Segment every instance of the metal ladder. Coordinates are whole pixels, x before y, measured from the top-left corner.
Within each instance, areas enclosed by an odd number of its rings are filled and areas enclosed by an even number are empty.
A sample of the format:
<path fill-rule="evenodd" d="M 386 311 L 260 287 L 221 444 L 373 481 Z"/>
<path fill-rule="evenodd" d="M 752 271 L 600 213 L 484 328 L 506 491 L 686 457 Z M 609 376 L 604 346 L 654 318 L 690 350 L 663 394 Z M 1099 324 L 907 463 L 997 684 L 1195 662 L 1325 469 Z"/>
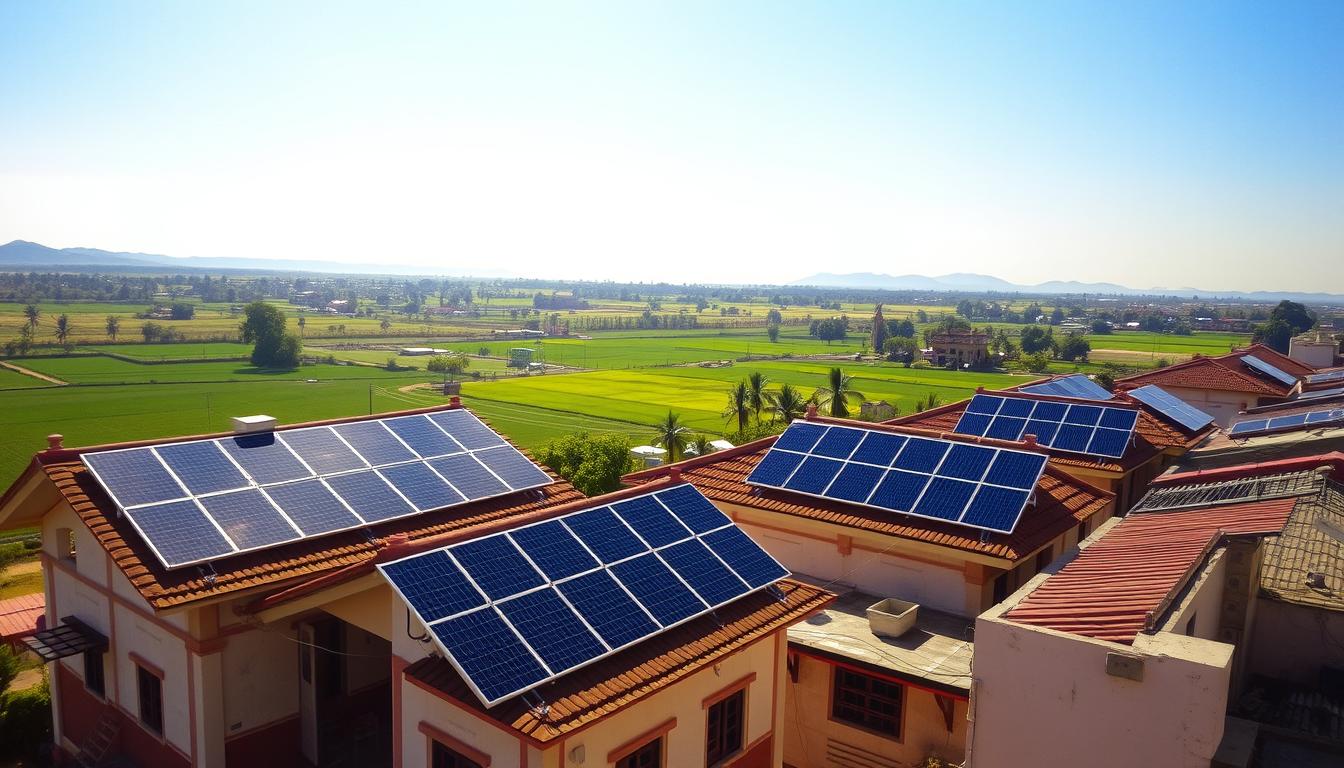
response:
<path fill-rule="evenodd" d="M 76 759 L 77 764 L 82 768 L 98 768 L 116 742 L 120 729 L 120 721 L 109 707 L 100 718 L 93 734 L 81 747 Z"/>

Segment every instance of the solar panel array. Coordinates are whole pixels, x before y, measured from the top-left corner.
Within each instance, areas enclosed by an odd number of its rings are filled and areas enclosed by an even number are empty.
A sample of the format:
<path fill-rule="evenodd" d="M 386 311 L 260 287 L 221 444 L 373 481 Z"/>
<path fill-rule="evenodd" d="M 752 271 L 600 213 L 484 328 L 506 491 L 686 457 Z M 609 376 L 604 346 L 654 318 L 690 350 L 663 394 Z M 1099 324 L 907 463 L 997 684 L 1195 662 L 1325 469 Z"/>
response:
<path fill-rule="evenodd" d="M 1072 374 L 1040 384 L 1020 388 L 1020 391 L 1033 394 L 1049 395 L 1092 400 L 1109 400 L 1115 396 L 1083 374 Z"/>
<path fill-rule="evenodd" d="M 1315 384 L 1340 381 L 1344 381 L 1344 369 L 1313 374 L 1305 376 L 1305 381 L 1311 384 Z"/>
<path fill-rule="evenodd" d="M 787 576 L 788 572 L 692 486 L 681 485 L 378 565 L 382 573 L 428 629 L 434 641 L 488 707 L 704 614 Z"/>
<path fill-rule="evenodd" d="M 1127 392 L 1130 396 L 1159 412 L 1162 416 L 1191 431 L 1198 431 L 1214 421 L 1212 416 L 1188 404 L 1155 385 L 1146 385 Z"/>
<path fill-rule="evenodd" d="M 552 482 L 548 475 L 468 411 L 455 409 L 432 413 L 83 454 L 83 462 L 168 569 L 179 567 L 541 486 Z"/>
<path fill-rule="evenodd" d="M 781 435 L 747 479 L 748 484 L 773 488 L 1002 533 L 1012 533 L 1048 460 L 1043 454 L 849 427 L 796 421 Z"/>
<path fill-rule="evenodd" d="M 1344 407 L 1307 412 L 1261 419 L 1247 419 L 1232 425 L 1229 434 L 1235 437 L 1249 436 L 1255 434 L 1283 431 L 1290 431 L 1337 425 L 1344 422 Z"/>
<path fill-rule="evenodd" d="M 1038 443 L 1056 450 L 1112 458 L 1122 458 L 1129 444 L 1139 415 L 1136 410 L 1110 406 L 1008 397 L 999 395 L 977 394 L 972 399 L 958 421 L 955 432 L 1014 441 L 1028 434 L 1035 435 Z"/>
<path fill-rule="evenodd" d="M 1249 367 L 1289 387 L 1296 385 L 1297 381 L 1296 377 L 1269 363 L 1253 355 L 1245 355 L 1240 359 Z"/>
<path fill-rule="evenodd" d="M 1344 395 L 1344 387 L 1335 388 L 1310 392 L 1303 392 L 1299 394 L 1294 398 L 1295 400 L 1312 399 L 1318 399 L 1332 397 L 1336 397 Z"/>

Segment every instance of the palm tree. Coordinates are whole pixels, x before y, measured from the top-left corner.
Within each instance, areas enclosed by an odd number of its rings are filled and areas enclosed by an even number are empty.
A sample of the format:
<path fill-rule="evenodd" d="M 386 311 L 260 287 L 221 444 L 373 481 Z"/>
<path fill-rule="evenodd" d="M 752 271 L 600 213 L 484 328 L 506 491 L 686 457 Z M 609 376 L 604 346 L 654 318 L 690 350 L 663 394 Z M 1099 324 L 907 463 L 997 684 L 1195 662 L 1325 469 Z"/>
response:
<path fill-rule="evenodd" d="M 768 380 L 761 372 L 754 372 L 749 375 L 747 383 L 750 405 L 758 423 L 760 419 L 760 414 L 766 404 L 765 397 Z"/>
<path fill-rule="evenodd" d="M 35 304 L 27 304 L 24 309 L 24 315 L 26 319 L 26 324 L 30 329 L 35 331 L 40 317 L 40 310 Z"/>
<path fill-rule="evenodd" d="M 703 456 L 713 452 L 715 450 L 710 437 L 702 433 L 695 435 L 695 438 L 689 441 L 686 449 L 688 453 L 692 452 L 697 456 Z"/>
<path fill-rule="evenodd" d="M 766 394 L 772 414 L 772 418 L 786 424 L 804 415 L 808 402 L 797 389 L 786 383 L 782 386 L 778 392 L 770 392 Z"/>
<path fill-rule="evenodd" d="M 739 433 L 745 432 L 751 411 L 751 396 L 748 384 L 744 381 L 739 381 L 729 392 L 729 405 L 724 409 L 723 416 L 730 418 L 736 418 Z"/>
<path fill-rule="evenodd" d="M 107 335 L 115 342 L 119 331 L 120 322 L 118 317 L 114 315 L 108 315 L 105 320 L 105 327 Z"/>
<path fill-rule="evenodd" d="M 301 338 L 304 334 L 304 330 L 306 323 L 306 318 L 301 314 L 297 319 L 297 324 L 300 331 Z"/>
<path fill-rule="evenodd" d="M 654 426 L 655 434 L 654 446 L 666 449 L 668 456 L 668 463 L 674 463 L 678 460 L 686 445 L 690 429 L 680 422 L 679 415 L 669 411 L 665 419 Z"/>
<path fill-rule="evenodd" d="M 55 331 L 58 342 L 63 345 L 67 343 L 71 330 L 70 321 L 67 314 L 62 314 L 56 319 Z"/>
<path fill-rule="evenodd" d="M 851 376 L 845 374 L 841 368 L 836 367 L 831 369 L 828 375 L 828 386 L 819 387 L 814 396 L 819 405 L 826 408 L 830 416 L 842 418 L 849 416 L 848 400 L 855 398 L 861 400 L 866 396 L 853 389 Z"/>

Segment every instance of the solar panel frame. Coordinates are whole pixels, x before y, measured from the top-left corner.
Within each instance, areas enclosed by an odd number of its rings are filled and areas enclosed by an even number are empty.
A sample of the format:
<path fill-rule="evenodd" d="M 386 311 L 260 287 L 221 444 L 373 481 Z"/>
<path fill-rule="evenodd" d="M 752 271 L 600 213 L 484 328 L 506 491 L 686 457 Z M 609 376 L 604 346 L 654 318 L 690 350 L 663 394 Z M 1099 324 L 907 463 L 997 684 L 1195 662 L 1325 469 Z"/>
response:
<path fill-rule="evenodd" d="M 938 497 L 946 491 L 965 496 L 962 486 L 941 484 L 931 490 L 936 478 L 983 487 L 998 487 L 1010 490 L 1034 491 L 1049 458 L 1041 453 L 994 446 L 986 446 L 932 438 L 910 436 L 889 467 L 863 463 L 851 456 L 822 492 L 799 490 L 801 483 L 794 483 L 792 478 L 783 483 L 769 482 L 779 475 L 768 473 L 764 478 L 754 470 L 745 481 L 748 485 L 776 489 L 824 500 L 858 504 L 878 510 L 960 525 L 977 530 L 1010 534 L 1025 509 L 1025 503 L 1008 527 L 995 529 L 963 523 L 960 518 L 950 519 L 944 507 L 948 501 Z M 967 451 L 985 452 L 990 458 L 974 481 L 957 476 L 969 474 L 964 460 L 951 458 L 954 452 L 964 456 Z M 757 467 L 765 465 L 776 453 L 798 458 L 797 474 L 803 472 L 806 462 L 817 457 L 772 446 Z M 882 431 L 844 425 L 810 425 L 872 433 Z M 1022 487 L 1005 483 L 1014 472 L 1027 475 L 1016 480 Z M 962 518 L 974 503 L 974 492 L 964 503 L 961 513 Z M 859 483 L 866 480 L 871 484 L 870 491 L 860 499 L 862 487 Z M 808 444 L 808 440 L 793 440 L 790 445 Z M 788 428 L 795 429 L 801 422 L 796 422 Z M 820 436 L 810 444 L 818 444 Z"/>
<path fill-rule="evenodd" d="M 708 613 L 789 575 L 788 571 L 722 513 L 722 524 L 699 532 L 713 517 L 704 514 L 703 505 L 714 506 L 691 486 L 684 484 L 631 497 L 623 502 L 648 499 L 678 520 L 688 533 L 679 540 L 656 549 L 649 548 L 611 504 L 579 511 L 377 565 L 393 589 L 413 610 L 445 656 L 486 706 L 494 705 Z M 552 591 L 559 599 L 530 597 L 529 601 L 545 601 L 552 611 L 562 602 L 603 647 L 603 653 L 564 665 L 556 662 L 554 646 L 545 654 L 527 638 L 545 623 L 522 627 L 536 617 L 514 622 L 507 609 L 512 600 Z M 476 542 L 503 537 L 544 581 L 538 586 L 519 584 L 519 591 L 494 599 L 463 566 L 455 551 Z M 513 653 L 526 653 L 515 660 L 517 666 L 546 674 L 516 675 L 507 659 L 493 658 L 509 681 L 522 681 L 499 685 L 472 659 L 459 659 L 454 647 L 466 654 L 476 651 L 467 638 L 453 638 L 449 630 L 471 615 L 471 622 L 510 629 Z M 568 532 L 594 559 L 595 567 L 576 572 L 567 567 L 555 572 L 567 574 L 555 579 L 522 542 L 533 538 L 527 531 L 538 528 Z M 571 522 L 601 511 L 622 526 L 639 547 L 614 550 L 615 559 L 599 557 Z M 445 599 L 462 610 L 449 614 L 437 592 L 444 581 L 454 585 Z M 551 627 L 545 641 L 549 646 L 563 642 L 566 634 Z M 712 597 L 699 593 L 680 570 L 690 573 Z M 677 510 L 688 510 L 697 524 L 683 519 Z M 440 571 L 449 564 L 458 570 L 450 576 Z M 492 635 L 488 640 L 496 645 L 509 639 Z"/>
<path fill-rule="evenodd" d="M 1122 458 L 1132 439 L 1139 415 L 1138 410 L 1119 406 L 1113 403 L 1096 404 L 1070 403 L 1014 397 L 1003 394 L 977 393 L 960 418 L 954 432 L 1018 442 L 1025 434 L 1035 434 L 1037 444 L 1054 449 L 1091 456 L 1118 459 Z M 1098 444 L 1109 449 L 1093 452 L 1091 448 L 1097 429 L 1118 429 L 1127 433 L 1122 441 L 1104 432 Z M 984 420 L 994 400 L 999 404 L 986 428 Z M 1060 418 L 1049 418 L 1061 413 Z"/>
<path fill-rule="evenodd" d="M 537 488 L 555 481 L 472 414 L 457 409 L 344 423 L 336 426 L 359 424 L 380 428 L 410 456 L 411 460 L 374 464 L 358 453 L 336 428 L 321 426 L 89 452 L 80 456 L 86 468 L 125 516 L 140 508 L 190 500 L 197 511 L 210 517 L 206 498 L 258 489 L 265 491 L 299 483 L 319 483 L 335 496 L 326 500 L 334 510 L 351 513 L 347 525 L 243 547 L 226 536 L 230 551 L 185 559 L 167 555 L 165 550 L 186 551 L 176 542 L 157 542 L 137 525 L 137 531 L 165 568 L 174 569 L 277 546 L 312 537 L 370 526 L 386 521 Z M 425 421 L 415 428 L 431 442 L 455 451 L 445 458 L 470 458 L 480 474 L 491 478 L 492 484 L 470 499 L 430 464 L 431 459 L 417 456 L 392 429 L 381 425 L 388 420 L 410 423 L 417 418 Z M 385 471 L 394 477 L 407 473 L 410 466 L 424 466 L 456 494 L 456 501 L 434 506 L 414 503 L 381 474 Z M 378 480 L 376 502 L 371 506 L 355 503 L 334 486 L 348 487 L 356 475 Z M 465 450 L 429 416 L 453 412 L 468 414 L 451 422 L 480 448 Z M 484 453 L 490 461 L 502 461 L 514 482 L 506 482 L 476 457 Z M 205 457 L 206 465 L 195 476 L 188 457 Z M 437 430 L 447 442 L 435 440 L 425 429 Z M 226 527 L 212 519 L 213 528 L 222 535 Z M 281 516 L 293 525 L 293 517 L 281 511 Z M 244 522 L 230 516 L 230 527 Z M 257 522 L 274 525 L 274 517 Z"/>
<path fill-rule="evenodd" d="M 1332 408 L 1264 418 L 1245 419 L 1232 425 L 1228 432 L 1231 437 L 1247 437 L 1256 435 L 1289 432 L 1307 429 L 1314 429 L 1344 424 L 1344 408 Z"/>
<path fill-rule="evenodd" d="M 1296 377 L 1254 355 L 1242 355 L 1241 361 L 1246 365 L 1256 371 L 1273 379 L 1286 386 L 1293 387 L 1299 382 Z"/>
<path fill-rule="evenodd" d="M 1152 408 L 1165 418 L 1192 432 L 1202 429 L 1214 422 L 1214 417 L 1192 406 L 1162 389 L 1158 385 L 1150 384 L 1128 391 L 1128 395 Z"/>
<path fill-rule="evenodd" d="M 1344 369 L 1313 374 L 1309 374 L 1303 379 L 1310 384 L 1316 384 L 1329 382 L 1344 381 Z"/>
<path fill-rule="evenodd" d="M 1020 387 L 1018 391 L 1034 394 L 1043 394 L 1089 400 L 1110 400 L 1116 396 L 1094 382 L 1084 374 L 1072 374 L 1067 376 L 1040 384 Z"/>

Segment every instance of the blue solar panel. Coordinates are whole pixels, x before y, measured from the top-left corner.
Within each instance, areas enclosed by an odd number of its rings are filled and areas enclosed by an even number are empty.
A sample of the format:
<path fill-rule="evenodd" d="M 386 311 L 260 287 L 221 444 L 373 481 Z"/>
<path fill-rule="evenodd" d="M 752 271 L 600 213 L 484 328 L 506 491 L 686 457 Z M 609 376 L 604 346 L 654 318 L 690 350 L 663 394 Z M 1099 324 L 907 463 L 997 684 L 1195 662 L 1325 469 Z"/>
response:
<path fill-rule="evenodd" d="M 1277 367 L 1253 355 L 1244 355 L 1241 359 L 1244 364 L 1256 371 L 1277 381 L 1291 388 L 1297 384 L 1297 378 Z"/>
<path fill-rule="evenodd" d="M 159 446 L 155 450 L 162 459 L 193 495 L 197 495 L 249 487 L 249 481 L 215 442 L 186 442 Z"/>
<path fill-rule="evenodd" d="M 1155 385 L 1148 385 L 1129 391 L 1128 395 L 1152 408 L 1165 418 L 1190 431 L 1198 431 L 1213 422 L 1213 417 L 1197 409 Z"/>
<path fill-rule="evenodd" d="M 265 491 L 275 503 L 302 531 L 305 536 L 313 536 L 360 526 L 363 521 L 346 509 L 320 479 L 314 479 L 292 483 L 267 487 Z"/>
<path fill-rule="evenodd" d="M 1253 418 L 1243 420 L 1232 425 L 1229 434 L 1235 437 L 1243 437 L 1260 433 L 1287 432 L 1344 424 L 1344 408 L 1318 410 L 1265 418 Z"/>
<path fill-rule="evenodd" d="M 352 510 L 356 510 L 363 520 L 370 523 L 393 519 L 415 513 L 415 508 L 404 499 L 377 473 L 371 470 L 332 476 L 325 478 L 328 484 Z"/>
<path fill-rule="evenodd" d="M 545 580 L 529 562 L 511 540 L 502 534 L 498 534 L 466 542 L 451 549 L 452 556 L 483 592 L 492 600 L 500 600 L 543 584 Z"/>
<path fill-rule="evenodd" d="M 322 475 L 364 468 L 368 465 L 344 442 L 329 427 L 294 430 L 278 433 L 282 441 L 286 444 L 317 473 Z"/>
<path fill-rule="evenodd" d="M 492 606 L 432 625 L 431 629 L 436 639 L 448 653 L 482 700 L 496 702 L 541 683 L 551 676 L 513 630 L 506 624 Z"/>
<path fill-rule="evenodd" d="M 389 580 L 411 607 L 428 623 L 484 606 L 487 600 L 443 550 L 438 550 L 419 557 L 400 560 L 382 567 Z"/>
<path fill-rule="evenodd" d="M 224 537 L 192 500 L 185 500 L 134 508 L 126 511 L 127 516 L 146 539 L 151 542 L 158 557 L 169 567 L 173 567 L 206 561 L 232 552 L 234 548 Z"/>
<path fill-rule="evenodd" d="M 794 422 L 774 443 L 773 448 L 780 450 L 787 450 L 801 452 L 809 452 L 826 431 L 828 427 L 802 422 Z"/>
<path fill-rule="evenodd" d="M 418 457 L 379 421 L 365 421 L 337 425 L 332 429 L 370 464 L 375 466 L 412 460 Z"/>
<path fill-rule="evenodd" d="M 514 490 L 519 490 L 538 487 L 551 483 L 553 479 L 511 445 L 478 451 L 474 456 Z"/>
<path fill-rule="evenodd" d="M 145 505 L 194 497 L 216 529 L 238 533 L 222 556 L 292 541 L 283 515 L 289 515 L 302 532 L 298 537 L 320 535 L 549 484 L 551 477 L 467 412 L 456 409 L 427 415 L 402 416 L 342 424 L 165 444 L 157 446 L 86 453 L 80 458 L 122 511 Z M 431 460 L 453 476 L 447 482 L 425 459 L 406 447 L 408 441 L 426 454 L 451 449 L 452 455 Z M 467 453 L 437 425 L 440 421 L 460 433 L 474 449 Z M 179 567 L 183 562 L 160 556 L 165 567 Z M 481 460 L 514 483 L 501 481 Z M 147 541 L 159 553 L 158 541 Z M 177 546 L 164 541 L 165 550 Z"/>
<path fill-rule="evenodd" d="M 1110 405 L 1092 405 L 1080 403 L 1066 403 L 1003 395 L 976 394 L 956 426 L 956 432 L 1007 440 L 1020 440 L 1031 433 L 1039 444 L 1055 449 L 1111 458 L 1122 458 L 1129 444 L 1138 418 L 1138 410 Z M 1109 432 L 1095 434 L 1096 430 L 1116 430 L 1124 433 L 1123 437 Z M 991 412 L 995 414 L 987 425 L 985 420 Z"/>
<path fill-rule="evenodd" d="M 852 461 L 883 466 L 889 466 L 906 442 L 907 438 L 903 436 L 877 432 L 868 432 L 862 442 L 850 457 Z"/>
<path fill-rule="evenodd" d="M 896 512 L 1010 534 L 1046 466 L 1045 454 L 932 438 L 896 435 L 882 430 L 834 425 L 829 430 L 847 430 L 860 434 L 859 447 L 846 462 L 772 448 L 757 466 L 796 467 L 784 481 L 778 481 L 783 471 L 753 472 L 748 483 Z M 1113 448 L 1106 442 L 1128 439 L 1128 433 L 1109 427 L 1064 425 L 1083 449 L 1092 440 L 1101 448 Z M 889 469 L 860 461 L 866 445 L 884 443 L 879 437 L 894 437 L 904 442 Z M 1086 421 L 1112 420 L 1116 423 L 1132 422 L 1137 412 L 1129 410 L 1112 417 L 1093 405 L 1094 412 L 1082 411 L 1077 418 Z M 998 402 L 971 404 L 982 411 L 999 409 Z M 1009 495 L 995 491 L 984 494 L 984 501 L 975 502 L 981 489 L 1013 490 Z M 1060 404 L 1059 416 L 1067 415 L 1070 405 Z M 792 445 L 806 444 L 807 439 L 789 441 Z M 1024 401 L 1030 414 L 1033 401 Z M 1006 510 L 1016 499 L 1017 509 Z M 1015 422 L 1026 423 L 1027 419 L 1015 418 Z M 804 426 L 796 422 L 789 430 Z M 1020 404 L 1013 409 L 1024 413 Z M 875 454 L 885 455 L 887 448 Z"/>
<path fill-rule="evenodd" d="M 1311 384 L 1316 384 L 1340 381 L 1344 381 L 1344 369 L 1310 374 L 1305 377 L 1305 381 Z"/>
<path fill-rule="evenodd" d="M 772 449 L 766 456 L 753 470 L 747 479 L 748 483 L 776 486 L 782 486 L 803 461 L 804 455 Z"/>
<path fill-rule="evenodd" d="M 811 451 L 814 455 L 842 459 L 848 458 L 863 437 L 863 433 L 841 428 L 829 430 L 818 442 Z"/>
<path fill-rule="evenodd" d="M 715 531 L 704 536 L 703 540 L 714 553 L 728 565 L 752 590 L 761 588 L 788 576 L 788 571 L 736 526 L 732 526 Z"/>
<path fill-rule="evenodd" d="M 750 590 L 743 580 L 729 569 L 698 538 L 671 545 L 658 553 L 663 559 L 709 606 L 721 605 L 746 593 Z"/>
<path fill-rule="evenodd" d="M 463 452 L 465 449 L 432 422 L 424 415 L 416 415 L 385 420 L 383 423 L 416 453 L 425 458 Z"/>
<path fill-rule="evenodd" d="M 551 670 L 572 668 L 603 655 L 608 649 L 583 623 L 578 616 L 554 590 L 545 589 L 521 595 L 497 604 L 498 608 L 525 641 Z"/>
<path fill-rule="evenodd" d="M 467 449 L 473 451 L 506 444 L 505 440 L 479 420 L 474 414 L 464 410 L 448 410 L 429 414 L 429 418 Z"/>
<path fill-rule="evenodd" d="M 1330 398 L 1344 396 L 1344 387 L 1340 387 L 1310 392 L 1303 392 L 1296 396 L 1295 400 Z"/>
<path fill-rule="evenodd" d="M 487 705 L 635 643 L 783 578 L 789 574 L 690 485 L 645 493 L 599 508 L 572 513 L 378 566 Z M 459 633 L 480 631 L 488 635 L 480 649 Z M 652 550 L 636 537 L 633 527 L 655 542 L 671 542 Z"/>
<path fill-rule="evenodd" d="M 300 539 L 304 534 L 293 527 L 258 489 L 243 490 L 200 498 L 201 504 L 239 549 L 252 549 Z"/>
<path fill-rule="evenodd" d="M 469 500 L 487 498 L 505 493 L 512 490 L 470 454 L 459 454 L 428 460 L 431 466 Z"/>
<path fill-rule="evenodd" d="M 124 509 L 139 505 L 181 498 L 190 494 L 179 484 L 149 448 L 119 450 L 101 453 L 86 454 L 81 457 L 84 464 L 89 467 L 116 504 Z"/>
<path fill-rule="evenodd" d="M 1033 394 L 1058 396 L 1092 400 L 1108 400 L 1115 396 L 1083 374 L 1073 374 L 1040 384 L 1023 387 L 1019 391 Z"/>
<path fill-rule="evenodd" d="M 598 562 L 564 524 L 557 520 L 545 522 L 516 529 L 508 533 L 521 551 L 526 552 L 532 561 L 550 581 L 556 581 L 591 570 L 599 566 Z"/>
<path fill-rule="evenodd" d="M 1264 431 L 1268 425 L 1268 419 L 1252 419 L 1233 424 L 1229 432 L 1232 436 L 1246 434 L 1255 432 Z"/>
<path fill-rule="evenodd" d="M 612 648 L 618 648 L 658 632 L 659 627 L 640 607 L 606 570 L 598 570 L 558 584 L 557 588 L 574 607 Z"/>
<path fill-rule="evenodd" d="M 274 433 L 237 436 L 220 440 L 219 444 L 257 484 L 265 484 L 290 481 L 313 476 L 313 474 L 286 445 L 278 441 Z"/>

